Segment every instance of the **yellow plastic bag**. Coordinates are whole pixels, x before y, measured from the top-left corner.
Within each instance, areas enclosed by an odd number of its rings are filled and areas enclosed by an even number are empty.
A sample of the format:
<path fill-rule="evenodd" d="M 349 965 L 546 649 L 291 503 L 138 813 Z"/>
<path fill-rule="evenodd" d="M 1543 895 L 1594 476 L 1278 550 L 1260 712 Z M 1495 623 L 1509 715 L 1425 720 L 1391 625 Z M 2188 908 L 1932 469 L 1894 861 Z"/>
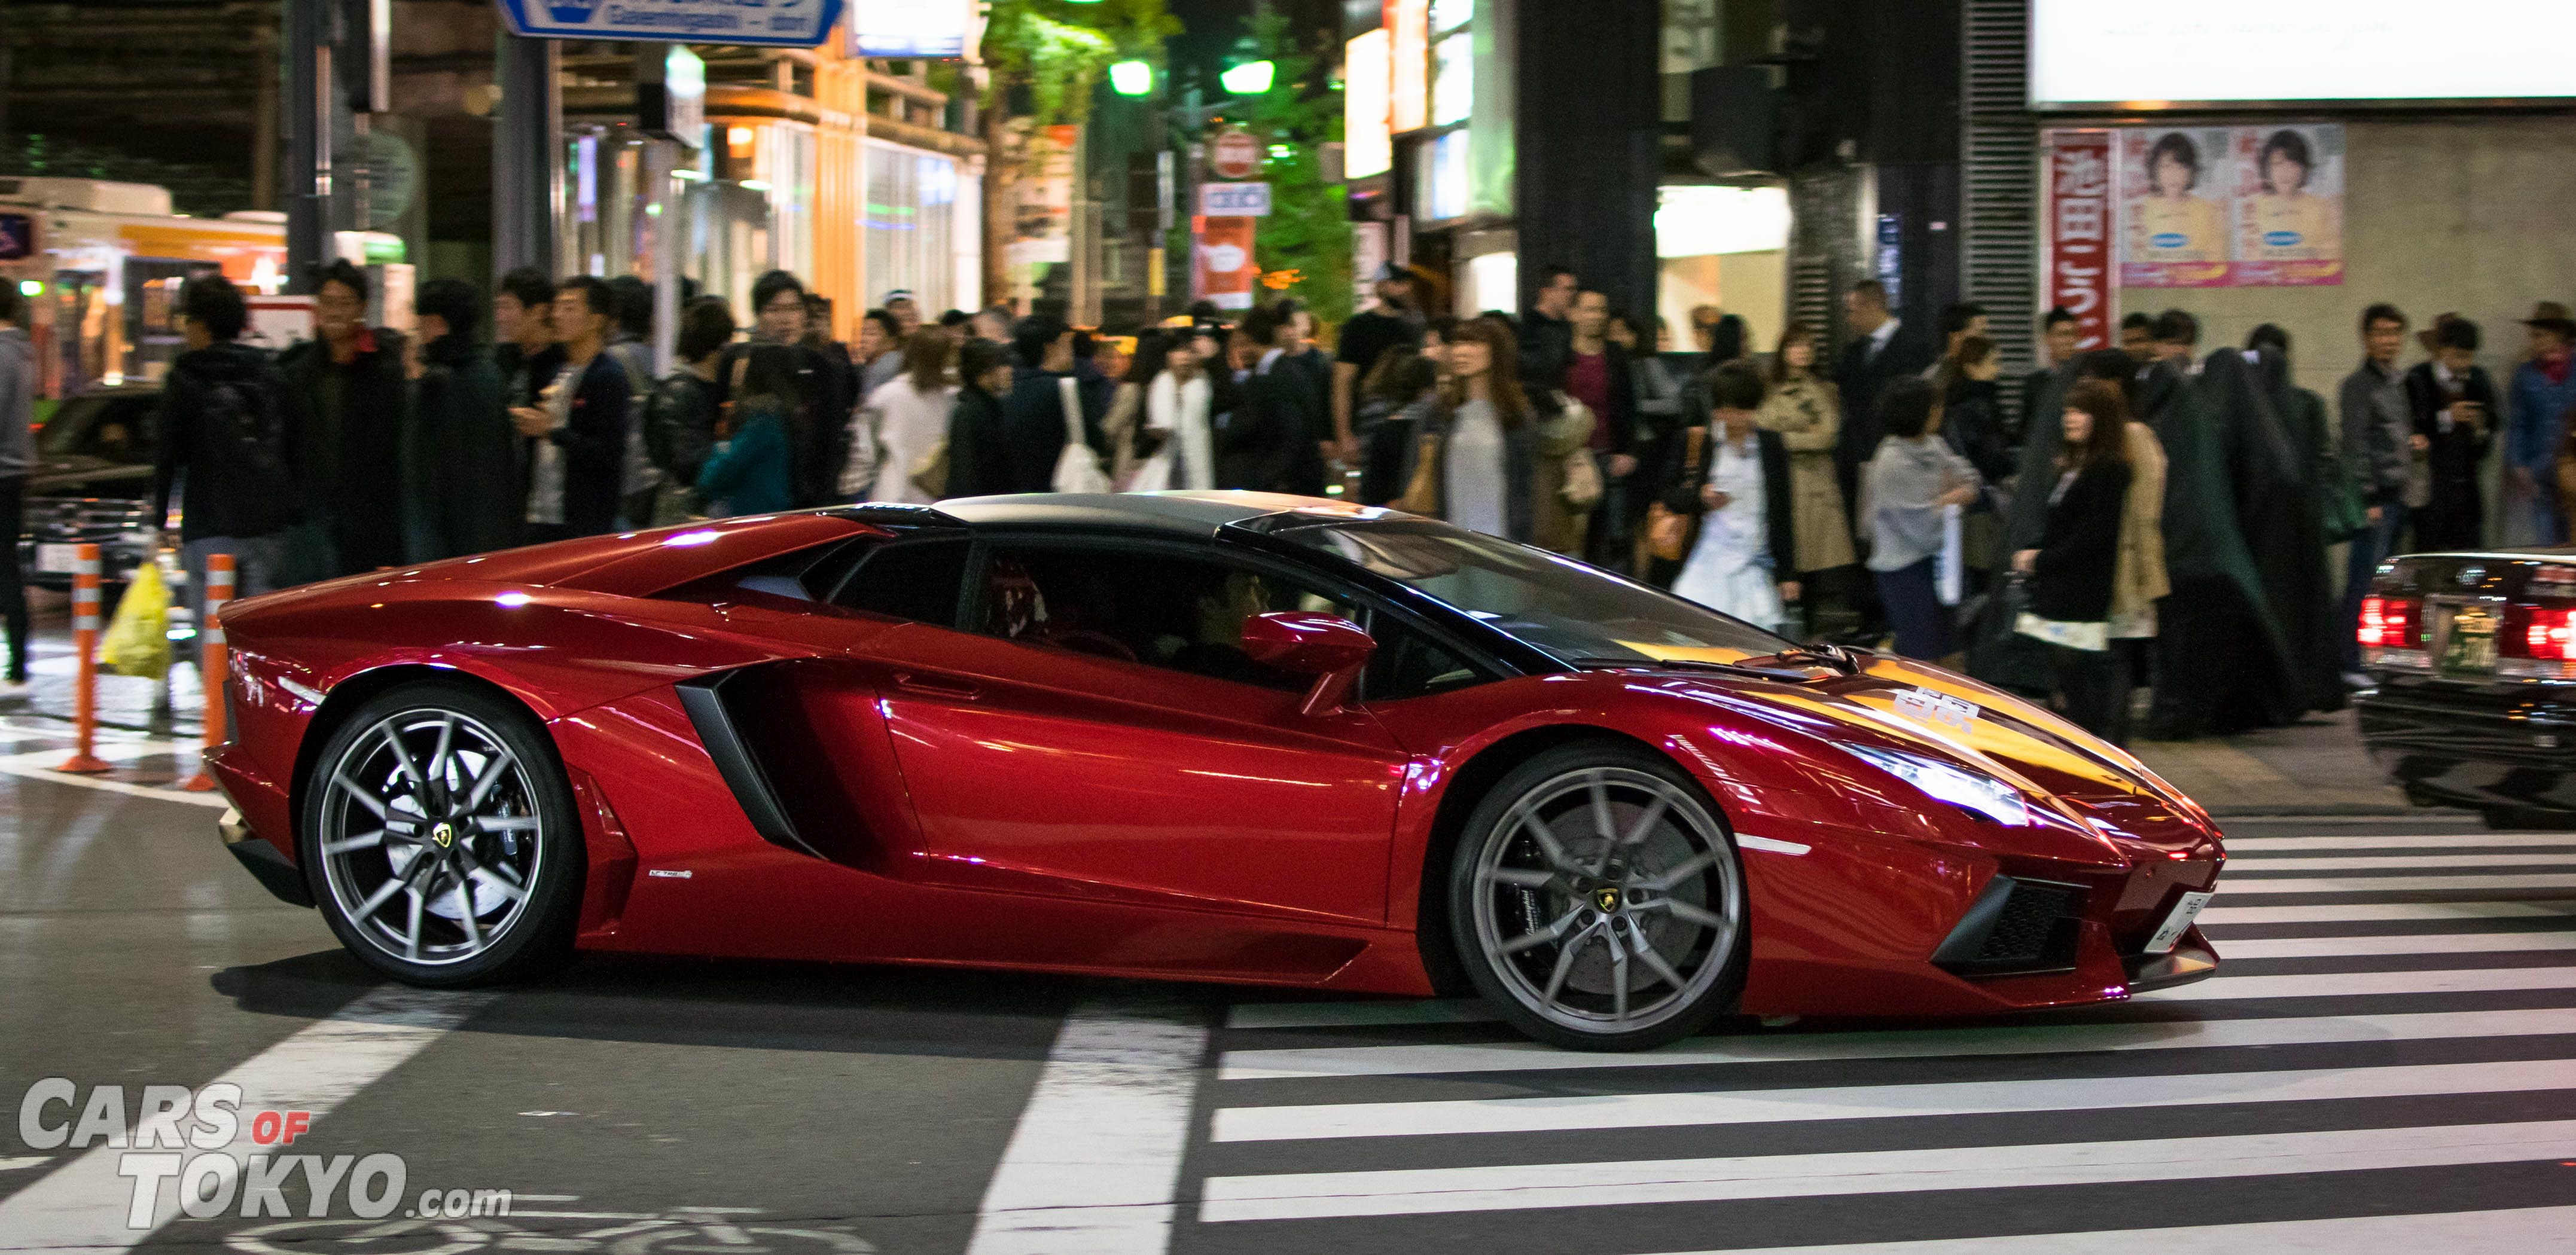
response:
<path fill-rule="evenodd" d="M 167 588 L 154 561 L 147 559 L 137 567 L 104 634 L 100 661 L 116 674 L 160 680 L 165 677 L 173 657 L 167 634 L 169 600 Z"/>

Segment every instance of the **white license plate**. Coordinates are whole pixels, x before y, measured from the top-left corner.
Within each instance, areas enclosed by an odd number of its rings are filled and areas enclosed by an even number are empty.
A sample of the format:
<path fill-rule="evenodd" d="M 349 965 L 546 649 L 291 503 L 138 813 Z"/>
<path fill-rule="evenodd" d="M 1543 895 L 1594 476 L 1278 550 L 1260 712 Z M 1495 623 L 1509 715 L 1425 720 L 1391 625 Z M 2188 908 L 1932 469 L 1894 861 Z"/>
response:
<path fill-rule="evenodd" d="M 2148 954 L 2169 954 L 2183 935 L 2213 896 L 2213 892 L 2191 892 L 2183 895 L 2156 932 L 2148 941 L 2143 951 Z"/>
<path fill-rule="evenodd" d="M 40 573 L 72 573 L 76 571 L 79 545 L 63 543 L 41 543 L 35 546 L 35 570 Z"/>

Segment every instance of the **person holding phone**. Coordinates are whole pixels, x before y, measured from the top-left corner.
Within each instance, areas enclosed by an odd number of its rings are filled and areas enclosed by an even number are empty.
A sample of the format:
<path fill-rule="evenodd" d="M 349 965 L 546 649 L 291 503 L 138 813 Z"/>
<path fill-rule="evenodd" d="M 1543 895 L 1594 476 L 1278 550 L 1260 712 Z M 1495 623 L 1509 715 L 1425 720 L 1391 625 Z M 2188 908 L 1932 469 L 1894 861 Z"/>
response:
<path fill-rule="evenodd" d="M 2479 326 L 2466 319 L 2448 315 L 2434 327 L 2434 356 L 2406 372 L 2405 385 L 2413 418 L 2415 443 L 2426 455 L 2430 477 L 2430 497 L 2414 514 L 2416 550 L 2474 549 L 2483 545 L 2483 503 L 2479 477 L 2481 464 L 2494 440 L 2498 398 L 2491 376 L 2474 362 L 2481 343 Z"/>

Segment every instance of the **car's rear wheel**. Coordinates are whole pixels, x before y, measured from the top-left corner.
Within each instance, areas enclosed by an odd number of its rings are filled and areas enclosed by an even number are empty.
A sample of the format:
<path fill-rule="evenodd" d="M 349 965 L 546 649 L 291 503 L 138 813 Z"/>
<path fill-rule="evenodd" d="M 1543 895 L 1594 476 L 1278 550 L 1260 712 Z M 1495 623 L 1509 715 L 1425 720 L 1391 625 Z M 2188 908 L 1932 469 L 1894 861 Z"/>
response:
<path fill-rule="evenodd" d="M 460 683 L 437 681 L 402 686 L 375 697 L 343 723 L 318 754 L 307 786 L 298 846 L 317 901 L 334 932 L 358 957 L 403 982 L 453 987 L 521 978 L 556 964 L 569 954 L 583 874 L 582 839 L 569 789 L 546 735 L 527 712 L 502 698 Z"/>
<path fill-rule="evenodd" d="M 1745 889 L 1738 853 L 1715 809 L 1685 774 L 1653 753 L 1612 743 L 1584 743 L 1551 749 L 1512 770 L 1482 799 L 1465 824 L 1450 871 L 1451 926 L 1457 951 L 1480 993 L 1514 1026 L 1535 1038 L 1568 1048 L 1609 1051 L 1651 1048 L 1698 1032 L 1730 1007 L 1741 989 L 1746 958 Z"/>

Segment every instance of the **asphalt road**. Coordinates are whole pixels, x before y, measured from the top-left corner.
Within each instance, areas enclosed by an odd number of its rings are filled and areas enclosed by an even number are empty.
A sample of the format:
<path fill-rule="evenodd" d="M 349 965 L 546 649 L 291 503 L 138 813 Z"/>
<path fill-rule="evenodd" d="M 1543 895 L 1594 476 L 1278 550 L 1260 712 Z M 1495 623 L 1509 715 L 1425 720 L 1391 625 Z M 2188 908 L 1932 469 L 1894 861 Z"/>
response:
<path fill-rule="evenodd" d="M 341 953 L 315 914 L 274 903 L 218 849 L 211 808 L 162 789 L 191 765 L 164 743 L 115 741 L 119 791 L 45 776 L 62 743 L 47 724 L 0 721 L 0 1092 L 13 1116 L 47 1077 L 70 1083 L 35 1123 L 60 1130 L 107 1095 L 139 1113 L 152 1086 L 241 1085 L 241 1129 L 207 1158 L 348 1157 L 319 1218 L 304 1175 L 275 1183 L 279 1213 L 244 1216 L 246 1177 L 216 1216 L 186 1215 L 173 1185 L 135 1228 L 128 1148 L 33 1144 L 19 1119 L 0 1125 L 0 1251 L 148 1247 L 268 1252 L 677 1251 L 1067 1255 L 1447 1251 L 1660 1255 L 1723 1250 L 1952 1253 L 2576 1251 L 2576 834 L 2499 835 L 2440 819 L 2263 820 L 2230 824 L 2233 862 L 2206 923 L 2228 961 L 2221 978 L 2125 1005 L 1991 1024 L 1746 1024 L 1654 1054 L 1604 1059 L 1526 1046 L 1467 1004 L 1309 1001 L 1204 989 L 900 970 L 589 958 L 552 983 L 498 993 L 428 994 L 387 987 Z M 510 1190 L 509 1216 L 410 1217 L 431 1190 Z M 254 1112 L 306 1112 L 293 1143 L 255 1145 Z M 354 1215 L 350 1187 L 369 1165 L 388 1215 Z"/>

